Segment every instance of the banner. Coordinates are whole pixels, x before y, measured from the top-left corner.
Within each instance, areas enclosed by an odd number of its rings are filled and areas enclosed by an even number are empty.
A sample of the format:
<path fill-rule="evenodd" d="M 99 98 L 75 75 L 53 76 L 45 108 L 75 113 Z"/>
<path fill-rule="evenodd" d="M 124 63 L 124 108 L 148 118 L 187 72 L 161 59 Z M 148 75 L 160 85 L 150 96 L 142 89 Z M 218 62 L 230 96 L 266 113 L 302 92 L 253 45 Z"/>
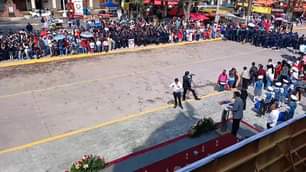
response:
<path fill-rule="evenodd" d="M 265 7 L 253 6 L 252 11 L 253 12 L 263 14 L 271 14 L 272 9 L 269 7 Z"/>
<path fill-rule="evenodd" d="M 75 14 L 73 15 L 83 15 L 83 0 L 72 0 L 73 4 L 74 4 Z"/>

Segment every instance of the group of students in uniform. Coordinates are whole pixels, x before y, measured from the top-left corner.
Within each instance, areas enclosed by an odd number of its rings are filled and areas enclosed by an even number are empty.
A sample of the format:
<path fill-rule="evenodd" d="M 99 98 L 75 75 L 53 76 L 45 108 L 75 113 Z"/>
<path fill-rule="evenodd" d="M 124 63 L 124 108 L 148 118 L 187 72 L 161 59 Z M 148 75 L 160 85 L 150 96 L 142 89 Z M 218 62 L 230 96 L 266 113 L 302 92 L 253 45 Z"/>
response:
<path fill-rule="evenodd" d="M 303 60 L 299 59 L 294 63 L 288 62 L 287 60 L 279 61 L 276 66 L 272 63 L 272 59 L 269 59 L 265 69 L 260 63 L 257 67 L 254 61 L 248 71 L 246 66 L 240 75 L 236 70 L 232 76 L 230 76 L 233 69 L 229 72 L 229 77 L 224 69 L 219 76 L 217 82 L 220 91 L 237 87 L 240 88 L 240 96 L 243 101 L 245 109 L 246 104 L 246 100 L 248 96 L 248 92 L 247 92 L 249 85 L 252 85 L 254 89 L 254 96 L 253 100 L 254 104 L 254 110 L 261 116 L 267 114 L 267 128 L 273 127 L 277 124 L 293 118 L 297 107 L 297 103 L 301 100 L 305 89 L 305 75 L 306 65 Z"/>
<path fill-rule="evenodd" d="M 279 49 L 289 47 L 291 47 L 297 50 L 299 49 L 300 45 L 306 44 L 306 40 L 304 39 L 304 35 L 300 36 L 296 33 L 290 32 L 280 32 L 273 30 L 268 32 L 263 29 L 252 27 L 239 27 L 235 25 L 228 25 L 225 30 L 224 35 L 224 37 L 228 40 L 239 42 L 247 42 L 252 44 L 253 45 L 262 47 L 267 48 L 272 48 Z"/>

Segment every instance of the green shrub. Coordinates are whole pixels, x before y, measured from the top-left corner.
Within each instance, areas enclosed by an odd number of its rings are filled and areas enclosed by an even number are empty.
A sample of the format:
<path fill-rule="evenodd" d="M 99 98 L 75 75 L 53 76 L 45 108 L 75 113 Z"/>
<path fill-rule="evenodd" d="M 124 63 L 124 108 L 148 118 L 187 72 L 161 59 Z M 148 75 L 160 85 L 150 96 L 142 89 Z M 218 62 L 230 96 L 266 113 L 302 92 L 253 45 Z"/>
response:
<path fill-rule="evenodd" d="M 84 155 L 81 160 L 74 162 L 71 167 L 69 172 L 97 172 L 105 167 L 106 164 L 104 159 L 99 156 L 89 155 Z"/>
<path fill-rule="evenodd" d="M 191 127 L 191 128 L 188 133 L 190 137 L 197 137 L 204 133 L 209 132 L 207 131 L 211 131 L 215 129 L 216 129 L 215 123 L 214 122 L 212 118 L 204 118 L 199 120 Z"/>

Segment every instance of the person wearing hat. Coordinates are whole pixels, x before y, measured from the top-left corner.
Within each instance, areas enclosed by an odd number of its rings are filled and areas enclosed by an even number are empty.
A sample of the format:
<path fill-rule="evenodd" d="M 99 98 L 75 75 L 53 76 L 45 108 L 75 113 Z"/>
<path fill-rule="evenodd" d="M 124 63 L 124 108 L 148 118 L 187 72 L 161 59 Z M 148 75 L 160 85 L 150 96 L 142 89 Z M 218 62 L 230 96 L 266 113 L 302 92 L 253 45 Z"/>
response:
<path fill-rule="evenodd" d="M 264 79 L 263 75 L 259 75 L 258 78 L 259 79 L 255 82 L 254 89 L 254 98 L 258 97 L 257 98 L 261 97 L 263 88 L 264 88 L 263 77 Z"/>
<path fill-rule="evenodd" d="M 191 91 L 193 95 L 196 100 L 200 100 L 197 96 L 194 89 L 193 90 L 191 85 L 192 83 L 192 76 L 195 74 L 190 74 L 190 72 L 188 71 L 186 71 L 184 76 L 183 77 L 183 101 L 187 98 L 186 97 L 187 91 Z"/>
<path fill-rule="evenodd" d="M 293 118 L 295 111 L 297 107 L 297 100 L 298 100 L 296 96 L 295 95 L 291 95 L 290 98 L 290 102 L 289 100 L 288 107 L 289 107 L 288 110 L 288 119 L 289 119 Z"/>
<path fill-rule="evenodd" d="M 282 93 L 283 95 L 283 90 L 281 86 L 282 86 L 282 83 L 280 82 L 276 82 L 275 85 L 274 92 L 275 96 L 274 97 L 275 101 L 280 102 L 281 101 Z"/>
<path fill-rule="evenodd" d="M 289 81 L 285 79 L 283 79 L 283 90 L 284 90 L 282 98 L 282 99 L 284 103 L 286 99 L 290 97 L 289 96 L 290 92 L 289 94 L 290 89 L 288 88 L 290 88 Z"/>

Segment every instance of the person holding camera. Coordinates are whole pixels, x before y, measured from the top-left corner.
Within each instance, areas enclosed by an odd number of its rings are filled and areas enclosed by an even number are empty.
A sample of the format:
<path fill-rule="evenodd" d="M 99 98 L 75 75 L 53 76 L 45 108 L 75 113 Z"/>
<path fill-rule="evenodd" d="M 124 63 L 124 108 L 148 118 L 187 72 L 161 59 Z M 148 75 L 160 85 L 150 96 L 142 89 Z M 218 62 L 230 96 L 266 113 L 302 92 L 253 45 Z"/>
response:
<path fill-rule="evenodd" d="M 188 71 L 186 71 L 184 76 L 183 77 L 183 101 L 185 101 L 186 97 L 186 95 L 187 91 L 191 91 L 195 99 L 196 100 L 200 100 L 200 98 L 198 98 L 196 94 L 194 88 L 193 90 L 191 86 L 192 80 L 192 76 L 194 76 L 194 74 L 190 74 L 190 72 Z"/>

